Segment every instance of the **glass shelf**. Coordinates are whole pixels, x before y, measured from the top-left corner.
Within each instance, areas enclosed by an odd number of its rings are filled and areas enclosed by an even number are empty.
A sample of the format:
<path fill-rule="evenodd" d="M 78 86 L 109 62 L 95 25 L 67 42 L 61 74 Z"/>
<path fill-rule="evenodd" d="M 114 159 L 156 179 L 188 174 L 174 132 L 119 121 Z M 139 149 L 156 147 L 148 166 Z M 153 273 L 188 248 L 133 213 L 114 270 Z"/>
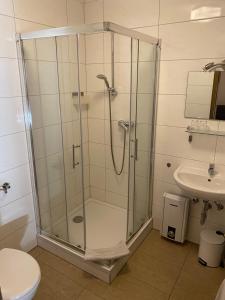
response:
<path fill-rule="evenodd" d="M 188 126 L 186 130 L 186 132 L 188 132 L 190 134 L 194 133 L 199 134 L 213 135 L 218 136 L 225 136 L 225 131 L 216 131 L 207 129 L 205 130 L 196 128 L 189 126 Z"/>

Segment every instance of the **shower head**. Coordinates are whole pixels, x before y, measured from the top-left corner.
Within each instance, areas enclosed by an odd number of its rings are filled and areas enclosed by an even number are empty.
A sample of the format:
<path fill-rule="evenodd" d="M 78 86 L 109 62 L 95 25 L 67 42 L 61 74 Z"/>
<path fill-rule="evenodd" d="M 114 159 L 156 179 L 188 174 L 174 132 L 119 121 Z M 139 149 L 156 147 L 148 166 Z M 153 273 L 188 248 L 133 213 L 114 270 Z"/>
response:
<path fill-rule="evenodd" d="M 203 67 L 203 71 L 208 71 L 208 72 L 220 69 L 221 70 L 225 71 L 225 60 L 221 61 L 223 62 L 217 63 L 211 62 L 207 64 Z"/>
<path fill-rule="evenodd" d="M 102 74 L 98 74 L 96 77 L 99 79 L 104 80 L 104 81 L 106 85 L 107 89 L 110 89 L 109 83 L 106 76 Z"/>

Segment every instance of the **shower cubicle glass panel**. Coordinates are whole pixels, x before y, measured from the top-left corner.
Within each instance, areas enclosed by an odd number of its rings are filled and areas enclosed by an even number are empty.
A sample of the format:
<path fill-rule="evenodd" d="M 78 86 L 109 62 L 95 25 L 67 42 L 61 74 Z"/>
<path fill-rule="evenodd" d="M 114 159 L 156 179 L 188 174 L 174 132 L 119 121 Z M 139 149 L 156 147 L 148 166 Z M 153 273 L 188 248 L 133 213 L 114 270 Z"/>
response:
<path fill-rule="evenodd" d="M 55 37 L 24 40 L 23 45 L 24 64 L 26 76 L 27 95 L 31 117 L 31 131 L 33 146 L 33 153 L 36 177 L 36 185 L 39 204 L 40 223 L 42 232 L 65 241 L 73 243 L 75 239 L 72 232 L 72 226 L 69 221 L 71 211 L 79 206 L 79 216 L 83 218 L 82 200 L 83 196 L 82 180 L 80 115 L 78 99 L 78 92 L 79 88 L 78 77 L 77 46 L 77 42 L 76 35 L 72 37 Z M 76 245 L 82 248 L 84 247 L 84 224 L 81 220 L 79 224 L 79 230 L 76 235 L 77 240 Z"/>
<path fill-rule="evenodd" d="M 81 249 L 90 248 L 94 249 L 112 247 L 121 241 L 126 241 L 134 234 L 151 218 L 152 149 L 153 141 L 154 93 L 156 57 L 157 46 L 126 35 L 109 31 L 103 32 L 87 32 L 74 35 L 64 33 L 60 36 L 42 37 L 22 40 L 25 71 L 26 75 L 27 95 L 30 110 L 34 165 L 42 234 L 61 240 Z"/>
<path fill-rule="evenodd" d="M 156 46 L 136 39 L 131 39 L 131 75 L 130 110 L 130 120 L 132 127 L 130 134 L 129 176 L 129 204 L 128 217 L 128 237 L 137 232 L 140 228 L 151 216 L 152 188 L 151 184 L 152 180 L 152 161 L 154 109 L 154 100 L 156 57 Z"/>
<path fill-rule="evenodd" d="M 153 149 L 153 127 L 154 105 L 155 72 L 156 62 L 156 46 L 140 41 L 138 43 L 137 66 L 137 75 L 136 98 L 135 125 L 135 145 L 136 149 L 135 156 L 135 169 L 133 197 L 134 197 L 134 207 L 133 211 L 134 215 L 134 232 L 137 232 L 140 227 L 151 217 L 151 213 L 152 189 L 151 185 Z"/>

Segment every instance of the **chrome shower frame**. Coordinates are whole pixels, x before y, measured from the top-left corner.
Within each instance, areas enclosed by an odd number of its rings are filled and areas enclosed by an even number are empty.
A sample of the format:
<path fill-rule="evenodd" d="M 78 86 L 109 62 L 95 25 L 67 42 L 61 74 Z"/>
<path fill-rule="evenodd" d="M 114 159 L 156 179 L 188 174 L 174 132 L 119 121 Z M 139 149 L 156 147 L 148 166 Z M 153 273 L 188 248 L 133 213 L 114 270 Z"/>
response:
<path fill-rule="evenodd" d="M 24 40 L 43 38 L 55 38 L 61 36 L 74 36 L 77 44 L 78 42 L 80 34 L 88 34 L 102 32 L 110 32 L 119 34 L 157 46 L 156 47 L 156 56 L 155 60 L 156 70 L 154 88 L 154 94 L 153 105 L 154 107 L 152 133 L 152 155 L 154 155 L 155 137 L 155 133 L 157 101 L 158 77 L 159 71 L 160 45 L 161 43 L 159 39 L 124 27 L 110 22 L 102 22 L 88 25 L 74 26 L 47 29 L 26 33 L 17 34 L 16 36 L 19 62 L 19 66 L 21 82 L 25 120 L 30 168 L 35 211 L 37 228 L 37 235 L 38 245 L 60 256 L 71 263 L 92 274 L 105 282 L 111 282 L 116 276 L 128 259 L 128 257 L 122 258 L 110 263 L 101 264 L 93 262 L 88 262 L 84 260 L 84 251 L 75 247 L 69 243 L 51 235 L 41 232 L 39 207 L 38 203 L 37 184 L 37 178 L 35 172 L 35 165 L 33 144 L 31 131 L 32 129 L 32 125 L 30 121 L 31 111 L 29 105 L 26 81 L 26 73 L 25 69 L 22 42 Z M 130 237 L 127 243 L 131 253 L 140 245 L 152 228 L 152 218 L 150 218 L 135 234 Z M 150 183 L 151 195 L 152 198 L 153 170 L 153 159 L 151 159 L 150 172 L 152 178 Z M 81 96 L 79 90 L 78 95 L 79 105 L 81 102 Z M 82 177 L 82 186 L 84 190 L 84 183 Z M 80 74 L 78 74 L 78 83 L 80 79 Z M 81 156 L 81 163 L 83 166 L 83 160 Z M 77 54 L 79 63 L 79 51 Z M 149 212 L 151 212 L 151 208 L 149 204 Z M 114 87 L 114 82 L 112 82 L 112 87 Z M 127 213 L 129 215 L 129 207 Z"/>

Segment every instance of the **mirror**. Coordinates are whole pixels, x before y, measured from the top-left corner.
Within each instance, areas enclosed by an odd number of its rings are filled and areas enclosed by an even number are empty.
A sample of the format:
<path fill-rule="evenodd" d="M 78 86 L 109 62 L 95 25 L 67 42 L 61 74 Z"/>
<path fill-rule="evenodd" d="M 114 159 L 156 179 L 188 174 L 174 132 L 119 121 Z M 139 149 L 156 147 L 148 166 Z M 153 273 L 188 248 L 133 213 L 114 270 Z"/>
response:
<path fill-rule="evenodd" d="M 213 72 L 189 72 L 188 74 L 186 95 L 185 112 L 185 117 L 189 118 L 219 120 L 225 120 L 225 71 L 215 71 Z"/>

